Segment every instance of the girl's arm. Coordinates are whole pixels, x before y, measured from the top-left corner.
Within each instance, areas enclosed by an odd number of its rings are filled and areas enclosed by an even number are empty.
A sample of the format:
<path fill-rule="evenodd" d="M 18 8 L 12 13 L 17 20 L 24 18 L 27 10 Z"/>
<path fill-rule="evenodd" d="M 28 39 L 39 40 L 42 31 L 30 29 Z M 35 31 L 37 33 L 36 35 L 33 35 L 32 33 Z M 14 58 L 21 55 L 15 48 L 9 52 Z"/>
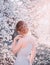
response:
<path fill-rule="evenodd" d="M 12 49 L 13 54 L 19 53 L 18 52 L 21 48 L 22 47 L 22 43 L 17 43 Z"/>
<path fill-rule="evenodd" d="M 21 38 L 22 37 L 18 35 L 18 36 L 15 37 L 12 44 L 12 50 L 13 54 L 16 54 L 21 47 L 21 42 L 17 43 L 16 39 L 17 40 Z"/>
<path fill-rule="evenodd" d="M 30 64 L 32 64 L 36 55 L 36 48 L 34 46 L 31 51 L 30 60 Z"/>

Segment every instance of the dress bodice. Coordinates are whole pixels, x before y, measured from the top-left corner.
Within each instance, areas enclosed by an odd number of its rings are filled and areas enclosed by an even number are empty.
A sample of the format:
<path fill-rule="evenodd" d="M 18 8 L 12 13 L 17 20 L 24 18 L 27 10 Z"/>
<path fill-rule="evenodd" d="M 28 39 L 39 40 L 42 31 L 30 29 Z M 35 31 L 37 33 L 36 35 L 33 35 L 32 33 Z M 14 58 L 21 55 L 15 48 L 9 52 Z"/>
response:
<path fill-rule="evenodd" d="M 27 56 L 31 54 L 32 44 L 28 44 L 26 48 L 22 48 L 18 54 L 18 56 Z"/>
<path fill-rule="evenodd" d="M 21 43 L 25 46 L 23 47 L 18 51 L 16 61 L 14 65 L 33 65 L 31 64 L 30 63 L 30 62 L 28 58 L 31 53 L 32 48 L 34 45 L 34 40 L 31 34 L 29 32 L 28 34 L 24 36 L 21 40 L 18 41 L 19 45 Z"/>
<path fill-rule="evenodd" d="M 27 56 L 31 53 L 32 45 L 33 41 L 32 36 L 30 33 L 25 36 L 23 38 L 20 42 L 22 41 L 22 43 L 28 45 L 24 48 L 21 48 L 17 55 L 20 56 L 18 55 L 23 56 Z M 20 44 L 20 43 L 19 42 L 19 44 Z"/>

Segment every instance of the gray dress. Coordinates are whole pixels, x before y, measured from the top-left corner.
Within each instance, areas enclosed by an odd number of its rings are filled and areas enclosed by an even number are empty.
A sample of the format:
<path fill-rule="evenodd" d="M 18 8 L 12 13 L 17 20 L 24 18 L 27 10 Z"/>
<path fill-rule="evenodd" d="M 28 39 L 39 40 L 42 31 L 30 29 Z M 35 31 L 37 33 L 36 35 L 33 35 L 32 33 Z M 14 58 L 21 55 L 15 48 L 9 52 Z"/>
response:
<path fill-rule="evenodd" d="M 32 47 L 32 44 L 29 43 L 26 48 L 22 48 L 17 55 L 16 61 L 15 61 L 14 65 L 30 65 L 30 63 L 28 59 L 29 54 L 30 55 Z M 30 39 L 28 35 L 27 40 L 28 42 Z"/>

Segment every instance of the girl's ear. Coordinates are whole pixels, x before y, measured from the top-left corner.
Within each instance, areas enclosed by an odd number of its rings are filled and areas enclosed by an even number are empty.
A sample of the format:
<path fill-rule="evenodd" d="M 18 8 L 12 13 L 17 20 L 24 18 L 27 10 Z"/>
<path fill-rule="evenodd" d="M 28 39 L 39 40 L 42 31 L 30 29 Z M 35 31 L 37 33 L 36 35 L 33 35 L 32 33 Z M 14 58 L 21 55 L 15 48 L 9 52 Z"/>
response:
<path fill-rule="evenodd" d="M 18 31 L 18 34 L 20 34 L 20 31 Z"/>

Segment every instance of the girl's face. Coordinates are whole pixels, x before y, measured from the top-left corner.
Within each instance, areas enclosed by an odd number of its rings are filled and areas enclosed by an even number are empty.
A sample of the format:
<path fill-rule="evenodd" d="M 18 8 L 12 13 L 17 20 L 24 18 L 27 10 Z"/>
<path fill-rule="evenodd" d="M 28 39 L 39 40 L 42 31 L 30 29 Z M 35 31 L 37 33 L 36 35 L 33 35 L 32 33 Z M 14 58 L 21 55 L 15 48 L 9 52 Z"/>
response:
<path fill-rule="evenodd" d="M 27 34 L 29 29 L 28 30 L 25 26 L 24 28 L 20 28 L 22 29 L 17 32 L 21 35 L 23 35 Z"/>
<path fill-rule="evenodd" d="M 22 35 L 25 33 L 18 31 L 19 34 Z"/>
<path fill-rule="evenodd" d="M 21 35 L 25 35 L 26 33 L 23 32 L 25 31 L 19 31 L 17 32 Z"/>

